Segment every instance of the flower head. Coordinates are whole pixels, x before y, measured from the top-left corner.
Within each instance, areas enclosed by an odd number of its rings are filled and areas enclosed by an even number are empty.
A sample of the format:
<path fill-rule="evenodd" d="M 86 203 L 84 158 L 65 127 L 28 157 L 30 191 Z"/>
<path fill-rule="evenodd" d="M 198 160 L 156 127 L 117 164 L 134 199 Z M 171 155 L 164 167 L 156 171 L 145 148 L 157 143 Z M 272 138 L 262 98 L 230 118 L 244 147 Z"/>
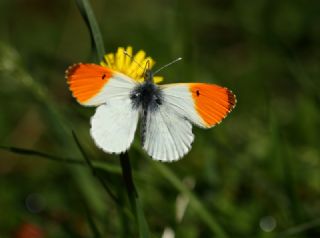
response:
<path fill-rule="evenodd" d="M 109 53 L 104 56 L 104 60 L 100 63 L 101 65 L 122 73 L 135 80 L 139 82 L 143 82 L 144 80 L 144 67 L 149 60 L 149 69 L 151 69 L 155 62 L 151 57 L 146 57 L 146 53 L 142 50 L 138 51 L 133 57 L 132 51 L 132 47 L 128 46 L 125 51 L 124 47 L 119 47 L 116 53 Z M 164 79 L 158 75 L 153 78 L 155 83 L 161 82 Z"/>

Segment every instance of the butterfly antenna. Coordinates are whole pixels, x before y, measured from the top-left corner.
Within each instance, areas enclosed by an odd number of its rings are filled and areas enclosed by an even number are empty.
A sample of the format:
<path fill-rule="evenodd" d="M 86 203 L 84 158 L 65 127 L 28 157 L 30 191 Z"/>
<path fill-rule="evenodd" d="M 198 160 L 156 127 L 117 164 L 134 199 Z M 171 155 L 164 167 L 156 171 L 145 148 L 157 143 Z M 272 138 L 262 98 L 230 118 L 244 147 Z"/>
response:
<path fill-rule="evenodd" d="M 165 68 L 183 59 L 180 57 L 163 66 L 157 70 L 153 73 L 155 75 L 156 74 Z"/>
<path fill-rule="evenodd" d="M 149 68 L 150 70 L 150 61 L 149 58 L 146 62 L 144 69 L 144 75 L 145 73 Z"/>
<path fill-rule="evenodd" d="M 132 59 L 132 61 L 136 63 L 141 69 L 145 70 L 146 69 L 142 67 L 141 64 L 136 61 L 132 55 L 131 55 L 126 51 L 124 51 L 124 54 L 130 58 Z"/>

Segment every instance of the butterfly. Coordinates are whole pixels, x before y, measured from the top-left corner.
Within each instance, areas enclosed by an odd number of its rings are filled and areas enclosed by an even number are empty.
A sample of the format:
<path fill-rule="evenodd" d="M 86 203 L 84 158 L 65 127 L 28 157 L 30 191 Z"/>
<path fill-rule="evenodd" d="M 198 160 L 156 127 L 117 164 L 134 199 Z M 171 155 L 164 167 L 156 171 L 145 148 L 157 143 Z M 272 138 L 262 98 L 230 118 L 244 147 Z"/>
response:
<path fill-rule="evenodd" d="M 128 63 L 125 71 L 123 65 L 121 70 L 116 70 L 112 65 L 120 65 L 114 60 L 118 57 L 108 57 L 114 61 L 108 65 L 100 65 L 88 63 L 78 63 L 68 68 L 66 72 L 66 78 L 73 95 L 79 103 L 85 106 L 97 106 L 96 113 L 92 116 L 90 133 L 96 145 L 106 152 L 119 154 L 127 151 L 132 143 L 140 119 L 141 140 L 143 148 L 154 160 L 165 161 L 175 161 L 181 158 L 190 150 L 194 137 L 192 130 L 192 125 L 204 128 L 210 128 L 220 123 L 236 105 L 236 97 L 229 89 L 214 84 L 200 83 L 180 83 L 159 85 L 154 82 L 155 77 L 149 66 L 141 74 L 145 80 L 138 80 L 132 76 L 132 64 L 140 64 L 134 58 Z M 128 71 L 131 66 L 131 73 L 123 73 Z"/>

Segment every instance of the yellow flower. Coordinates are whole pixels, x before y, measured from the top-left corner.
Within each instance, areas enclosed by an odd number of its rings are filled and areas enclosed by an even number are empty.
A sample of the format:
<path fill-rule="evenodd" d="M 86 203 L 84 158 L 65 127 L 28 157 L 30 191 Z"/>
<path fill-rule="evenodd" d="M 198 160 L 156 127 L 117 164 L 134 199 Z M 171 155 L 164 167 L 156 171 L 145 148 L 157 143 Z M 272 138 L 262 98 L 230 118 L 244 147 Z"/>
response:
<path fill-rule="evenodd" d="M 132 47 L 128 46 L 126 50 L 123 48 L 124 47 L 119 47 L 116 53 L 109 53 L 104 56 L 104 61 L 101 61 L 101 65 L 122 73 L 135 80 L 139 82 L 144 82 L 144 68 L 139 67 L 141 66 L 144 67 L 149 60 L 149 69 L 151 69 L 155 62 L 151 57 L 146 57 L 146 53 L 142 50 L 138 51 L 133 57 L 132 51 Z M 155 83 L 160 83 L 164 77 L 156 76 L 153 78 Z M 127 55 L 125 54 L 125 50 L 127 53 Z M 133 59 L 130 57 L 132 55 Z"/>

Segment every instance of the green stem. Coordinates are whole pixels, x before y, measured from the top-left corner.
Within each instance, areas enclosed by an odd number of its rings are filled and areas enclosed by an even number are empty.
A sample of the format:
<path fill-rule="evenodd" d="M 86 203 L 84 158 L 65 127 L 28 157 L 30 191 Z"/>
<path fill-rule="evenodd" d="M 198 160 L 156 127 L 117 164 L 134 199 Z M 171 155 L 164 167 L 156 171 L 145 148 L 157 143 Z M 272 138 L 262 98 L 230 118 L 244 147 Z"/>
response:
<path fill-rule="evenodd" d="M 105 53 L 104 45 L 100 30 L 93 11 L 89 1 L 87 0 L 76 0 L 79 10 L 89 30 L 91 38 L 91 41 L 93 48 L 96 52 L 98 57 L 98 61 L 101 61 Z"/>
<path fill-rule="evenodd" d="M 135 188 L 132 176 L 132 171 L 129 156 L 127 152 L 120 154 L 120 163 L 121 165 L 123 178 L 125 183 L 128 195 L 132 209 L 136 209 L 134 201 L 138 196 L 138 195 Z"/>
<path fill-rule="evenodd" d="M 122 173 L 126 188 L 131 208 L 138 224 L 140 236 L 138 237 L 144 238 L 148 238 L 149 236 L 148 226 L 147 224 L 144 216 L 142 207 L 138 198 L 138 194 L 133 181 L 132 172 L 129 156 L 127 151 L 124 153 L 120 154 L 120 160 L 122 171 Z"/>
<path fill-rule="evenodd" d="M 152 163 L 157 170 L 172 184 L 181 192 L 185 194 L 189 197 L 190 201 L 190 205 L 192 206 L 194 210 L 200 217 L 208 226 L 215 235 L 216 233 L 216 237 L 223 238 L 227 238 L 228 236 L 226 232 L 224 230 L 222 226 L 214 219 L 210 213 L 202 204 L 193 193 L 188 190 L 179 179 L 175 176 L 171 170 L 164 165 L 160 163 Z"/>
<path fill-rule="evenodd" d="M 116 204 L 120 205 L 120 204 L 117 197 L 115 196 L 105 181 L 104 178 L 99 175 L 96 171 L 89 158 L 85 152 L 76 135 L 73 130 L 72 133 L 72 134 L 75 141 L 77 145 L 88 166 L 92 172 L 92 174 L 96 177 L 103 187 L 108 194 L 114 201 Z"/>
<path fill-rule="evenodd" d="M 77 158 L 62 157 L 53 155 L 30 149 L 15 147 L 8 146 L 4 146 L 0 145 L 0 150 L 1 150 L 28 157 L 46 159 L 52 161 L 65 163 L 63 164 L 70 164 L 74 165 L 87 166 L 87 165 L 86 161 L 81 160 Z M 90 161 L 95 169 L 101 169 L 114 174 L 120 174 L 121 172 L 120 168 L 118 166 L 112 165 L 109 164 L 104 161 L 90 159 L 92 160 Z"/>

